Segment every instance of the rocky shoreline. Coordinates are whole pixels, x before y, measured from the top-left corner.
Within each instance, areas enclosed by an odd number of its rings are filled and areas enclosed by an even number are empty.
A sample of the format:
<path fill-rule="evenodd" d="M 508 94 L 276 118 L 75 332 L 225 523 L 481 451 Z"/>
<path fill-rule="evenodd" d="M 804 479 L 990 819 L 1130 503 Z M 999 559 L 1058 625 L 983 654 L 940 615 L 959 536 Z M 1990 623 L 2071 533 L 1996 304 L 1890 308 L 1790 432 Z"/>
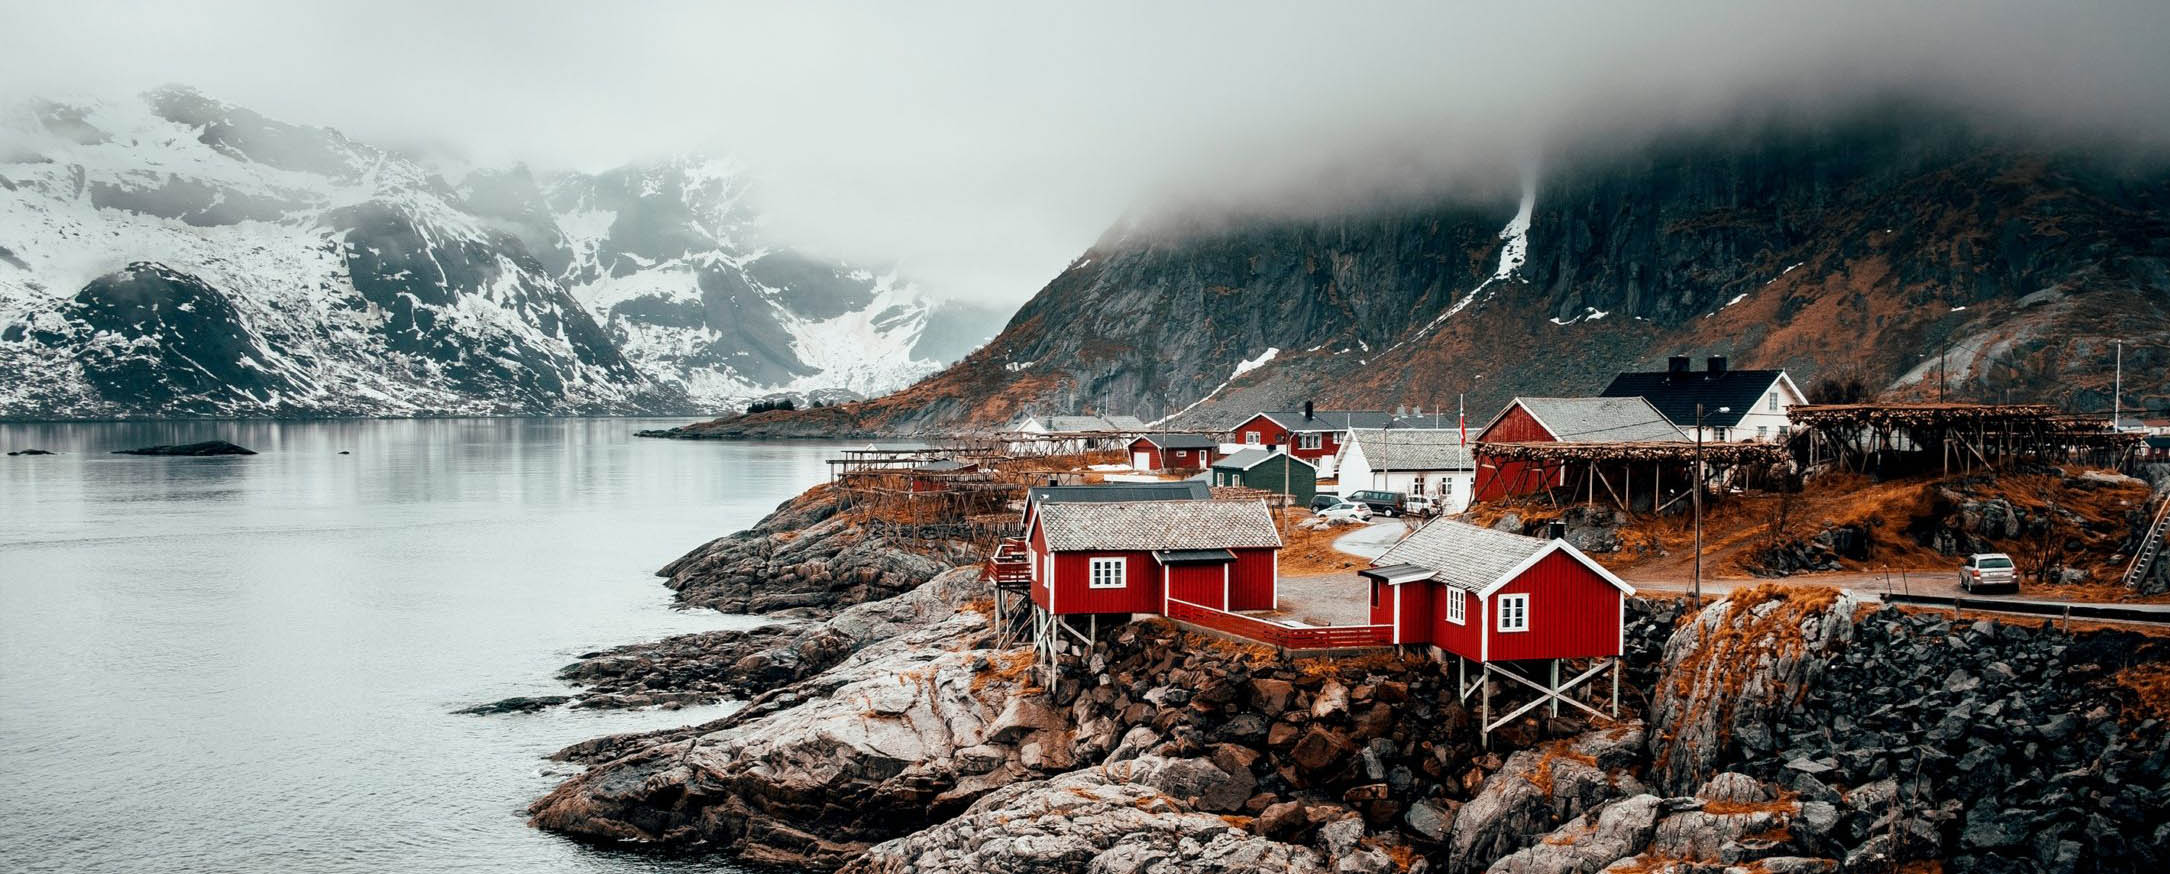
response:
<path fill-rule="evenodd" d="M 2170 748 L 2151 677 L 2170 689 L 2170 646 L 2154 638 L 1902 613 L 1826 589 L 1755 587 L 1688 616 L 1681 601 L 1633 599 L 1626 643 L 1627 721 L 1609 724 L 1529 715 L 1481 746 L 1447 668 L 1413 652 L 1301 660 L 1188 632 L 1157 619 L 1105 631 L 1088 654 L 1064 658 L 1049 689 L 1023 649 L 996 649 L 975 570 L 895 548 L 802 498 L 750 531 L 713 541 L 666 569 L 682 600 L 808 618 L 747 632 L 714 632 L 596 654 L 565 669 L 596 707 L 666 703 L 678 695 L 751 698 L 744 710 L 701 726 L 584 741 L 556 755 L 588 768 L 531 806 L 533 825 L 596 843 L 727 855 L 752 862 L 865 872 L 1326 872 L 1877 871 L 1919 862 L 1975 872 L 2151 871 L 2170 863 Z"/>

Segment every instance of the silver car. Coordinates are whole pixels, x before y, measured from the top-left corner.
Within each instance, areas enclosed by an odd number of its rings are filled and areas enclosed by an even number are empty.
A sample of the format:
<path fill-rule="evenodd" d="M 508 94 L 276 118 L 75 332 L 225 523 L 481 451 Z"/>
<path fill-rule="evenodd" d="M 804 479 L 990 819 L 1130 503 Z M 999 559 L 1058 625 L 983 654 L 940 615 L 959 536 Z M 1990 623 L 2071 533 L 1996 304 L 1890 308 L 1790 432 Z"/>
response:
<path fill-rule="evenodd" d="M 1969 556 L 1960 569 L 1958 576 L 1960 589 L 1969 594 L 2002 593 L 2018 593 L 2018 584 L 2015 564 L 2008 555 L 2001 553 L 1977 553 Z"/>

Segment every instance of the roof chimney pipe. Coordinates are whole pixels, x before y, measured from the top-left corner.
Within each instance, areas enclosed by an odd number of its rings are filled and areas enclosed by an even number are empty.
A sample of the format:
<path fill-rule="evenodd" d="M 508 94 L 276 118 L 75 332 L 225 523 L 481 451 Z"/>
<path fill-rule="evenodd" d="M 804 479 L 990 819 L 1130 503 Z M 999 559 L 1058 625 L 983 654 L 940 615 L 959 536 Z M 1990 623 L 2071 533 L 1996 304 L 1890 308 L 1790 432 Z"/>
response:
<path fill-rule="evenodd" d="M 1546 534 L 1547 539 L 1554 540 L 1564 540 L 1566 536 L 1566 531 L 1567 527 L 1565 521 L 1554 520 L 1547 523 Z"/>
<path fill-rule="evenodd" d="M 1314 419 L 1314 403 L 1309 400 L 1305 400 L 1303 407 L 1303 417 L 1305 421 L 1310 421 Z"/>
<path fill-rule="evenodd" d="M 1727 369 L 1727 360 L 1726 356 L 1715 355 L 1707 357 L 1706 361 L 1708 373 L 1715 375 L 1720 375 L 1725 373 Z"/>
<path fill-rule="evenodd" d="M 1670 356 L 1668 360 L 1668 371 L 1669 375 L 1677 376 L 1687 374 L 1690 369 L 1690 358 L 1686 356 Z"/>

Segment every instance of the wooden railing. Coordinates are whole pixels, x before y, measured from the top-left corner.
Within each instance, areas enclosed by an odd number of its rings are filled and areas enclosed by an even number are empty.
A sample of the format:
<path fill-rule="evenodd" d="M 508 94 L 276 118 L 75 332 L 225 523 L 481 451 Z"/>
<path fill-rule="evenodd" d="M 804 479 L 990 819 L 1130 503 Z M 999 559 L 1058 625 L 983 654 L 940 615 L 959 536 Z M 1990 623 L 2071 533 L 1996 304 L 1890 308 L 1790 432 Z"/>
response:
<path fill-rule="evenodd" d="M 1167 614 L 1170 618 L 1285 649 L 1299 650 L 1373 647 L 1392 645 L 1392 625 L 1330 626 L 1290 626 L 1175 599 L 1168 599 Z"/>
<path fill-rule="evenodd" d="M 1011 538 L 1001 541 L 994 553 L 984 562 L 982 577 L 999 587 L 1015 590 L 1025 590 L 1031 585 L 1031 558 L 1022 539 Z"/>

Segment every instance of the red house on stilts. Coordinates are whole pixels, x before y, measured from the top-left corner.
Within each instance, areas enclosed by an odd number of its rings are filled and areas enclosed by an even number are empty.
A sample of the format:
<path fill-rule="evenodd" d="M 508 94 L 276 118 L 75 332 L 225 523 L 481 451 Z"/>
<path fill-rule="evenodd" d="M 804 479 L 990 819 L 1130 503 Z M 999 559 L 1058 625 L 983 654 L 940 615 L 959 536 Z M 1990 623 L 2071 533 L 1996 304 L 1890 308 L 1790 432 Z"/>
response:
<path fill-rule="evenodd" d="M 1617 712 L 1619 658 L 1623 649 L 1625 599 L 1634 589 L 1561 538 L 1541 539 L 1483 528 L 1441 518 L 1434 520 L 1381 555 L 1362 575 L 1371 581 L 1371 621 L 1392 626 L 1396 645 L 1430 645 L 1457 658 L 1462 699 L 1483 690 L 1481 729 L 1486 734 L 1548 701 L 1555 716 L 1562 702 L 1597 715 L 1597 709 L 1565 693 L 1609 669 L 1613 672 L 1612 711 Z M 1491 715 L 1490 678 L 1535 689 L 1538 698 L 1494 720 Z M 1559 673 L 1563 662 L 1575 662 L 1585 669 L 1563 684 Z M 1548 662 L 1548 676 L 1528 677 L 1526 667 Z M 1482 667 L 1473 685 L 1467 678 L 1471 661 Z"/>
<path fill-rule="evenodd" d="M 1088 646 L 1101 615 L 1125 621 L 1135 614 L 1168 615 L 1171 609 L 1189 606 L 1224 612 L 1271 609 L 1277 602 L 1278 550 L 1283 545 L 1269 510 L 1262 501 L 1174 501 L 1040 503 L 1031 514 L 1025 536 L 1035 637 L 1051 662 L 1057 634 L 1065 632 Z M 1087 629 L 1082 633 L 1067 622 L 1070 616 L 1087 616 Z"/>

